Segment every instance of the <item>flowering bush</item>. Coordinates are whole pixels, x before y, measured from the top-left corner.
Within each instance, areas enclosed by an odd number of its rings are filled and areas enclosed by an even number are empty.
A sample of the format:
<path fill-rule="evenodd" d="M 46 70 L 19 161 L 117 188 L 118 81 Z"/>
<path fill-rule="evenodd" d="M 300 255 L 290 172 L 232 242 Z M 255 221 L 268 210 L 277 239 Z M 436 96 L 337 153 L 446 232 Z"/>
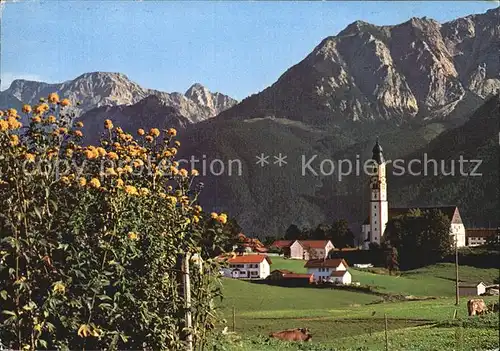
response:
<path fill-rule="evenodd" d="M 197 202 L 200 187 L 195 185 L 196 170 L 179 169 L 175 157 L 180 143 L 174 140 L 177 132 L 173 129 L 163 131 L 153 128 L 149 132 L 139 129 L 135 137 L 114 126 L 108 119 L 105 123 L 106 132 L 98 146 L 86 146 L 81 144 L 83 124 L 64 111 L 72 103 L 67 99 L 60 100 L 57 94 L 51 94 L 37 106 L 24 105 L 22 112 L 30 125 L 22 126 L 17 110 L 0 111 L 0 306 L 0 340 L 6 347 L 20 349 L 182 349 L 185 333 L 190 332 L 196 345 L 202 345 L 217 319 L 212 301 L 220 293 L 213 282 L 218 266 L 212 258 L 213 243 L 217 242 L 227 218 L 223 213 L 205 216 Z M 195 253 L 205 260 L 193 270 L 191 279 L 193 325 L 190 331 L 184 329 L 185 302 L 183 297 L 181 263 L 182 258 Z M 210 248 L 206 242 L 206 236 L 211 237 Z"/>

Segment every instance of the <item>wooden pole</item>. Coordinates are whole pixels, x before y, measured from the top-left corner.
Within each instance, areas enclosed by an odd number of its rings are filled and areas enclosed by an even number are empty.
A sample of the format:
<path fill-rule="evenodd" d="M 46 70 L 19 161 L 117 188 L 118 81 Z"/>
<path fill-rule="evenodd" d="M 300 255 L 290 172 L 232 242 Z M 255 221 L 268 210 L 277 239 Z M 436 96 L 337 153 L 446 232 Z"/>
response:
<path fill-rule="evenodd" d="M 235 324 L 236 317 L 235 308 L 233 305 L 232 312 L 232 331 L 235 332 L 235 325 L 236 323 Z"/>
<path fill-rule="evenodd" d="M 389 350 L 388 335 L 388 324 L 387 315 L 385 312 L 384 316 L 385 324 L 385 350 L 387 351 Z"/>
<path fill-rule="evenodd" d="M 184 258 L 183 266 L 184 287 L 185 309 L 185 318 L 186 338 L 186 343 L 187 351 L 193 351 L 192 325 L 191 304 L 191 294 L 190 279 L 189 254 L 187 253 Z"/>
<path fill-rule="evenodd" d="M 458 236 L 459 235 L 455 234 L 455 261 L 456 289 L 456 300 L 455 305 L 459 306 L 459 281 L 458 262 Z"/>

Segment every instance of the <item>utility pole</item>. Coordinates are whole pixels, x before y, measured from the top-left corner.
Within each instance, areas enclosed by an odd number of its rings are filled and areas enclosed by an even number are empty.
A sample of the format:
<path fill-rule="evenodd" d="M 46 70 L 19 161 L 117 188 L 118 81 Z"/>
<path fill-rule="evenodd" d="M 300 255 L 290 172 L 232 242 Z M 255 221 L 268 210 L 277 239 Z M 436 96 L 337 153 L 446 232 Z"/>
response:
<path fill-rule="evenodd" d="M 185 317 L 186 339 L 186 351 L 193 351 L 192 321 L 191 308 L 191 298 L 190 275 L 190 269 L 189 264 L 190 256 L 187 252 L 184 257 L 183 264 L 183 282 L 185 305 Z"/>
<path fill-rule="evenodd" d="M 458 262 L 458 236 L 459 235 L 455 234 L 455 261 L 456 289 L 456 300 L 455 305 L 459 306 L 459 281 Z"/>

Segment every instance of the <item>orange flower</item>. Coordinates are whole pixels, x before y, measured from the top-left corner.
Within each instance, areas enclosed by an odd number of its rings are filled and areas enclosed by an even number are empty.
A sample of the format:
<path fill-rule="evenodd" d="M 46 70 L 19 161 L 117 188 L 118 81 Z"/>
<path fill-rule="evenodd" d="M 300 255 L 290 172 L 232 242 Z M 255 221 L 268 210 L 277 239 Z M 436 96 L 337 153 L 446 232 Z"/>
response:
<path fill-rule="evenodd" d="M 5 131 L 9 129 L 9 125 L 7 121 L 3 120 L 0 120 L 0 131 Z"/>
<path fill-rule="evenodd" d="M 17 110 L 12 108 L 9 108 L 7 111 L 7 115 L 10 116 L 14 117 L 17 116 Z"/>
<path fill-rule="evenodd" d="M 59 97 L 57 93 L 50 93 L 48 97 L 48 101 L 53 104 L 55 104 L 59 102 Z"/>
<path fill-rule="evenodd" d="M 96 188 L 100 188 L 101 184 L 99 180 L 100 179 L 94 178 L 92 178 L 89 183 L 91 187 Z"/>
<path fill-rule="evenodd" d="M 119 157 L 117 153 L 112 151 L 108 153 L 107 152 L 107 157 L 112 160 L 117 160 Z"/>
<path fill-rule="evenodd" d="M 127 186 L 125 186 L 125 192 L 130 195 L 138 195 L 138 192 L 136 187 L 129 185 Z"/>
<path fill-rule="evenodd" d="M 153 137 L 149 135 L 145 137 L 146 141 L 151 142 L 153 141 Z"/>
<path fill-rule="evenodd" d="M 11 146 L 15 146 L 19 144 L 19 137 L 16 135 L 11 135 L 9 136 L 10 140 L 10 144 Z"/>
<path fill-rule="evenodd" d="M 91 330 L 89 326 L 85 324 L 84 324 L 80 326 L 77 333 L 80 337 L 84 338 L 92 334 Z"/>
<path fill-rule="evenodd" d="M 128 235 L 128 237 L 130 240 L 137 241 L 139 238 L 138 234 L 134 232 L 129 232 Z"/>
<path fill-rule="evenodd" d="M 83 187 L 84 186 L 88 183 L 87 182 L 85 178 L 84 177 L 80 177 L 78 180 L 78 184 Z"/>
<path fill-rule="evenodd" d="M 56 117 L 54 115 L 50 115 L 49 117 L 48 115 L 47 122 L 50 123 L 55 123 L 56 121 Z"/>
<path fill-rule="evenodd" d="M 212 212 L 210 215 L 212 219 L 217 219 L 218 218 L 218 214 L 216 212 Z"/>
<path fill-rule="evenodd" d="M 159 129 L 155 128 L 152 128 L 149 133 L 150 135 L 154 137 L 158 137 L 160 134 L 160 133 Z"/>
<path fill-rule="evenodd" d="M 33 117 L 32 118 L 32 122 L 37 123 L 41 123 L 41 117 L 39 116 L 35 116 Z"/>
<path fill-rule="evenodd" d="M 105 130 L 106 129 L 111 130 L 113 128 L 113 124 L 111 120 L 107 119 L 106 119 L 104 123 Z"/>
<path fill-rule="evenodd" d="M 60 127 L 58 130 L 60 134 L 67 134 L 68 131 L 67 128 L 63 127 Z"/>
<path fill-rule="evenodd" d="M 81 128 L 84 126 L 83 122 L 79 121 L 77 122 L 76 123 L 76 127 Z"/>
<path fill-rule="evenodd" d="M 145 133 L 144 129 L 141 128 L 137 130 L 137 134 L 141 136 L 143 136 Z"/>
<path fill-rule="evenodd" d="M 22 127 L 22 124 L 14 117 L 13 116 L 9 116 L 7 120 L 8 125 L 10 130 L 17 129 L 18 129 Z"/>
<path fill-rule="evenodd" d="M 185 169 L 181 169 L 180 171 L 179 169 L 179 174 L 183 177 L 187 177 L 188 175 L 188 171 Z"/>
<path fill-rule="evenodd" d="M 83 137 L 83 133 L 79 130 L 75 130 L 77 131 L 74 131 L 74 135 L 77 137 Z"/>
<path fill-rule="evenodd" d="M 217 221 L 222 224 L 226 224 L 227 222 L 227 216 L 223 214 L 222 214 L 217 217 Z"/>
<path fill-rule="evenodd" d="M 172 128 L 171 128 L 169 129 L 168 130 L 168 134 L 172 136 L 176 136 L 177 134 L 177 133 L 176 129 Z"/>
<path fill-rule="evenodd" d="M 60 102 L 60 105 L 63 107 L 70 106 L 71 104 L 70 100 L 66 98 L 64 99 Z"/>
<path fill-rule="evenodd" d="M 49 110 L 49 105 L 45 103 L 39 104 L 41 105 L 36 106 L 35 111 L 37 114 L 41 114 Z"/>
<path fill-rule="evenodd" d="M 27 160 L 29 162 L 34 162 L 35 160 L 35 155 L 30 153 L 26 153 L 24 156 L 25 160 Z"/>
<path fill-rule="evenodd" d="M 30 113 L 32 110 L 31 106 L 27 104 L 23 105 L 22 111 L 25 113 Z"/>
<path fill-rule="evenodd" d="M 179 141 L 175 141 L 174 144 L 177 148 L 180 147 L 181 143 Z"/>
<path fill-rule="evenodd" d="M 124 186 L 124 181 L 121 179 L 117 179 L 116 184 L 117 187 L 120 188 Z"/>
<path fill-rule="evenodd" d="M 191 170 L 191 175 L 194 176 L 198 176 L 199 174 L 198 170 L 194 169 Z"/>

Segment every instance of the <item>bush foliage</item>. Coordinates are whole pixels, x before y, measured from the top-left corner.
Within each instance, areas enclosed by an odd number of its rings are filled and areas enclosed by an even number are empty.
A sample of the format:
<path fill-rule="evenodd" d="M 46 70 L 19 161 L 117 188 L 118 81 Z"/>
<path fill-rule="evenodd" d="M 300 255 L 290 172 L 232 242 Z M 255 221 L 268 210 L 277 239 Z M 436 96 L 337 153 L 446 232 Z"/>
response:
<path fill-rule="evenodd" d="M 24 106 L 21 115 L 13 108 L 0 114 L 0 341 L 5 347 L 19 349 L 182 349 L 186 333 L 190 332 L 196 346 L 203 344 L 217 320 L 212 300 L 220 294 L 214 277 L 219 268 L 212 258 L 226 219 L 225 214 L 205 216 L 197 201 L 200 188 L 195 181 L 197 170 L 180 169 L 175 157 L 180 143 L 175 140 L 176 130 L 138 130 L 135 137 L 114 126 L 110 119 L 105 122 L 106 132 L 98 146 L 82 146 L 81 122 L 74 123 L 68 98 L 60 101 L 56 93 L 36 106 Z M 191 287 L 193 326 L 188 332 L 185 327 L 185 304 L 182 280 L 181 262 L 184 257 L 192 257 Z M 29 121 L 25 127 L 20 121 Z"/>

